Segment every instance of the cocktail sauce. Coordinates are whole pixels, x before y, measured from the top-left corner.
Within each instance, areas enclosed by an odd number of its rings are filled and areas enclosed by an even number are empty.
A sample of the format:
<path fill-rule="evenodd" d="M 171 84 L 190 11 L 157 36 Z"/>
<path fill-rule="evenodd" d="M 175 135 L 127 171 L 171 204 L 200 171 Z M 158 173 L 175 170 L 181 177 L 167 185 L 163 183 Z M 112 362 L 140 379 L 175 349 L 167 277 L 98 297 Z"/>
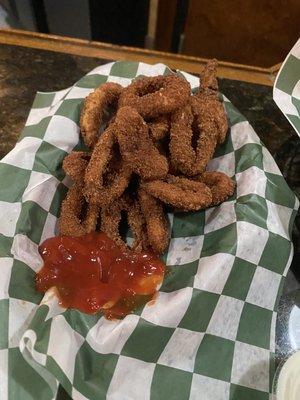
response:
<path fill-rule="evenodd" d="M 41 244 L 39 251 L 44 263 L 43 268 L 36 274 L 36 284 L 37 290 L 43 293 L 52 287 L 57 287 L 61 303 L 64 307 L 77 309 L 85 313 L 91 314 L 101 311 L 108 319 L 121 318 L 130 313 L 139 306 L 153 299 L 155 294 L 163 279 L 165 271 L 165 265 L 155 254 L 144 252 L 138 253 L 128 249 L 119 248 L 114 241 L 101 232 L 95 232 L 79 237 L 58 236 L 48 239 Z"/>

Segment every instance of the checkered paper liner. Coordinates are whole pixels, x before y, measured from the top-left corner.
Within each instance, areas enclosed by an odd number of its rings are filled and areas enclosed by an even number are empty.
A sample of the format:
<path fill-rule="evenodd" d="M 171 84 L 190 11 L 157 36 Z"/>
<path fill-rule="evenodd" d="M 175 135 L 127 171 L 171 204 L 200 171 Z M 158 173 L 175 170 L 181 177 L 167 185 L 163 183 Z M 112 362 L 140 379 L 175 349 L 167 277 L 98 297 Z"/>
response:
<path fill-rule="evenodd" d="M 0 398 L 5 400 L 26 399 L 48 400 L 55 398 L 59 383 L 75 400 L 92 399 L 237 399 L 268 399 L 274 370 L 274 345 L 276 306 L 292 256 L 291 229 L 299 203 L 287 185 L 273 159 L 247 121 L 225 97 L 224 101 L 230 124 L 230 134 L 209 163 L 209 169 L 223 171 L 237 182 L 236 193 L 220 206 L 197 212 L 169 214 L 172 237 L 165 259 L 169 270 L 154 306 L 147 305 L 120 321 L 108 321 L 100 315 L 86 315 L 75 310 L 66 310 L 60 307 L 54 292 L 50 290 L 43 298 L 34 288 L 34 276 L 42 265 L 37 246 L 45 239 L 57 234 L 57 220 L 61 202 L 70 183 L 61 168 L 62 160 L 71 150 L 84 148 L 79 135 L 78 121 L 83 100 L 96 86 L 107 81 L 129 84 L 138 75 L 152 76 L 171 73 L 163 64 L 152 65 L 133 62 L 115 62 L 94 69 L 70 88 L 58 92 L 37 94 L 25 127 L 17 145 L 0 163 L 0 257 Z M 177 72 L 184 75 L 194 90 L 198 85 L 198 78 L 183 72 Z"/>
<path fill-rule="evenodd" d="M 276 103 L 298 134 L 300 137 L 300 38 L 290 52 L 283 63 L 276 78 L 273 90 L 273 97 Z"/>

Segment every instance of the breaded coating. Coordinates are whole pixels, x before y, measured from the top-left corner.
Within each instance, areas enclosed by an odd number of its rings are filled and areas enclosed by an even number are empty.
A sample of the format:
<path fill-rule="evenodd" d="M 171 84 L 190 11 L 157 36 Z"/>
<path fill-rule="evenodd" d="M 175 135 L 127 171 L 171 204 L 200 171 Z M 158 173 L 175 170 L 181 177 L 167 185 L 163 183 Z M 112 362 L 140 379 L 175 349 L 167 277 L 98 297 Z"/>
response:
<path fill-rule="evenodd" d="M 168 115 L 163 115 L 156 118 L 146 122 L 149 128 L 150 136 L 154 142 L 163 139 L 169 134 L 170 128 L 170 116 Z"/>
<path fill-rule="evenodd" d="M 132 249 L 139 252 L 143 250 L 149 250 L 150 246 L 148 237 L 147 233 L 146 220 L 144 215 L 142 211 L 138 200 L 134 200 L 128 210 L 127 215 L 128 224 L 134 236 L 134 240 L 132 245 Z"/>
<path fill-rule="evenodd" d="M 163 254 L 166 250 L 168 246 L 170 237 L 167 220 L 164 212 L 163 207 L 160 201 L 152 196 L 143 189 L 139 189 L 138 196 L 141 208 L 146 221 L 146 225 L 147 229 L 148 239 L 151 246 L 158 254 Z"/>
<path fill-rule="evenodd" d="M 210 125 L 210 130 L 215 123 L 218 132 L 217 139 L 217 143 L 223 143 L 226 137 L 228 130 L 228 122 L 225 110 L 219 97 L 218 88 L 218 84 L 216 76 L 217 61 L 214 59 L 207 63 L 200 75 L 200 84 L 199 89 L 195 96 L 193 96 L 194 100 L 198 100 L 200 109 L 199 114 L 196 112 L 200 121 L 204 119 L 202 127 L 200 124 L 200 129 L 206 131 L 206 127 Z"/>
<path fill-rule="evenodd" d="M 199 181 L 204 183 L 210 188 L 212 195 L 212 206 L 217 205 L 227 200 L 231 196 L 233 195 L 235 188 L 235 182 L 229 177 L 224 173 L 216 171 L 208 171 L 194 178 Z"/>
<path fill-rule="evenodd" d="M 171 118 L 170 141 L 169 147 L 170 151 L 171 163 L 174 168 L 182 173 L 187 175 L 191 175 L 194 167 L 196 156 L 196 152 L 192 146 L 193 132 L 192 127 L 193 117 L 192 110 L 190 102 L 188 104 L 174 113 Z"/>
<path fill-rule="evenodd" d="M 99 213 L 99 209 L 98 209 L 91 205 L 87 205 L 86 216 L 82 218 L 83 209 L 86 204 L 82 190 L 82 186 L 78 184 L 75 184 L 69 189 L 66 197 L 62 203 L 59 221 L 59 230 L 61 235 L 66 236 L 72 236 L 74 237 L 81 236 L 94 230 L 96 226 Z"/>
<path fill-rule="evenodd" d="M 124 196 L 119 198 L 108 206 L 101 209 L 101 230 L 109 237 L 116 242 L 119 247 L 125 248 L 126 246 L 120 235 L 119 229 L 119 225 L 121 221 L 122 215 L 122 211 L 127 211 L 128 205 L 127 199 Z"/>
<path fill-rule="evenodd" d="M 90 159 L 90 154 L 82 151 L 73 151 L 64 158 L 63 162 L 62 167 L 65 173 L 75 182 L 79 183 L 83 180 L 85 172 L 86 169 Z"/>
<path fill-rule="evenodd" d="M 100 206 L 97 204 L 88 204 L 86 215 L 84 221 L 84 228 L 86 233 L 90 233 L 95 231 L 97 226 L 98 221 L 100 212 Z"/>
<path fill-rule="evenodd" d="M 99 131 L 102 121 L 104 111 L 108 107 L 116 107 L 119 97 L 123 89 L 121 85 L 112 82 L 108 82 L 103 84 L 97 88 L 91 94 L 87 96 L 84 102 L 84 106 L 81 114 L 80 123 L 81 133 L 85 143 L 88 147 L 93 148 L 97 142 L 99 137 Z"/>
<path fill-rule="evenodd" d="M 119 98 L 119 107 L 128 106 L 133 108 L 144 118 L 154 118 L 160 115 L 169 114 L 181 107 L 187 102 L 191 91 L 190 84 L 183 78 L 177 75 L 173 74 L 164 76 L 162 75 L 154 77 L 146 77 L 134 80 L 129 86 L 124 89 Z"/>
<path fill-rule="evenodd" d="M 212 201 L 212 195 L 208 186 L 201 182 L 197 182 L 183 177 L 179 177 L 168 175 L 166 181 L 159 180 L 148 182 L 143 182 L 141 187 L 154 197 L 159 199 L 163 202 L 182 211 L 194 211 L 209 207 Z"/>
<path fill-rule="evenodd" d="M 213 61 L 207 64 L 200 76 L 200 88 L 197 94 L 190 97 L 189 103 L 184 107 L 178 110 L 173 114 L 171 119 L 170 140 L 170 154 L 172 166 L 178 171 L 188 176 L 193 176 L 201 173 L 205 171 L 208 161 L 212 158 L 218 143 L 222 143 L 225 139 L 228 128 L 228 124 L 225 110 L 219 99 L 217 90 L 218 86 L 216 76 L 216 63 Z"/>
<path fill-rule="evenodd" d="M 121 156 L 134 172 L 140 176 L 144 180 L 160 179 L 166 177 L 168 170 L 168 163 L 166 157 L 160 154 L 150 138 L 148 128 L 146 123 L 136 110 L 130 107 L 123 107 L 118 110 L 114 124 L 115 126 L 115 133 L 119 144 Z"/>
<path fill-rule="evenodd" d="M 128 195 L 124 195 L 106 207 L 103 207 L 101 211 L 101 230 L 107 234 L 112 239 L 121 247 L 125 248 L 127 246 L 120 235 L 119 228 L 123 213 L 127 214 L 127 220 L 134 236 L 134 241 L 132 247 L 134 250 L 139 251 L 145 250 L 149 248 L 148 238 L 146 232 L 146 221 L 137 200 L 133 200 Z"/>
<path fill-rule="evenodd" d="M 191 100 L 192 107 L 192 111 L 194 116 L 194 126 L 198 133 L 199 137 L 197 143 L 197 149 L 195 161 L 193 166 L 191 175 L 195 175 L 200 173 L 204 171 L 210 159 L 212 158 L 216 148 L 218 139 L 218 127 L 215 121 L 215 111 L 213 107 L 210 107 L 210 103 L 208 99 L 204 100 L 194 96 Z M 225 111 L 219 102 L 217 104 L 221 106 L 223 112 Z"/>
<path fill-rule="evenodd" d="M 203 89 L 210 89 L 214 91 L 218 91 L 218 83 L 216 75 L 216 71 L 217 69 L 218 63 L 216 59 L 212 59 L 207 62 L 199 76 L 200 80 L 200 84 L 199 86 Z"/>
<path fill-rule="evenodd" d="M 118 168 L 111 169 L 108 168 L 110 162 L 113 157 L 113 148 L 116 141 L 114 133 L 114 124 L 110 124 L 108 128 L 103 133 L 97 143 L 92 153 L 91 158 L 86 170 L 84 181 L 84 193 L 87 201 L 92 204 L 97 204 L 104 207 L 122 195 L 129 183 L 131 172 L 126 163 L 122 161 L 118 164 Z M 104 181 L 104 177 L 107 172 L 108 174 L 108 185 Z"/>

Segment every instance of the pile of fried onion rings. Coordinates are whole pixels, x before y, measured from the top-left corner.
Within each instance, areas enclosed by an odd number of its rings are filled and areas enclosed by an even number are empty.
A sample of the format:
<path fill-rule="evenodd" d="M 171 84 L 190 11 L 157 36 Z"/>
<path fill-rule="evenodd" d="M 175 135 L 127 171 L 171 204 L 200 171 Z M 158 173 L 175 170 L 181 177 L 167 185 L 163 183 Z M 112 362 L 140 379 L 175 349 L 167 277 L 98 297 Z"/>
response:
<path fill-rule="evenodd" d="M 79 236 L 101 229 L 120 246 L 128 246 L 122 238 L 120 226 L 125 216 L 134 238 L 130 247 L 136 251 L 151 250 L 159 254 L 164 253 L 168 247 L 170 235 L 165 208 L 170 207 L 175 211 L 186 212 L 199 210 L 218 205 L 230 197 L 234 192 L 235 184 L 227 175 L 221 172 L 205 170 L 218 145 L 224 142 L 228 129 L 227 117 L 218 93 L 218 83 L 216 77 L 217 60 L 211 60 L 204 68 L 200 76 L 200 89 L 193 95 L 189 84 L 182 76 L 175 74 L 163 76 L 138 78 L 125 88 L 116 83 L 109 82 L 101 85 L 85 99 L 80 121 L 81 135 L 90 152 L 74 151 L 63 160 L 63 170 L 74 182 L 61 206 L 60 225 L 60 235 Z M 108 113 L 109 117 L 103 131 L 104 118 Z"/>

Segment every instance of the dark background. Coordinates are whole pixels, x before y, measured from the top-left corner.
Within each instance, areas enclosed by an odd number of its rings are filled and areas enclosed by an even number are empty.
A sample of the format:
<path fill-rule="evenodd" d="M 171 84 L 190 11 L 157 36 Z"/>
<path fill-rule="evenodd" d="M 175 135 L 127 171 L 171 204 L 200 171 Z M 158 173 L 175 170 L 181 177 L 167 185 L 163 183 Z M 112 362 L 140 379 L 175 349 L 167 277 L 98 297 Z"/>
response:
<path fill-rule="evenodd" d="M 270 67 L 282 61 L 300 35 L 300 0 L 262 0 L 258 1 L 248 0 L 127 0 L 0 0 L 0 4 L 8 13 L 9 26 L 30 30 L 99 41 L 122 45 L 151 48 L 158 50 L 184 54 L 206 58 L 214 57 L 220 60 L 257 66 Z"/>

